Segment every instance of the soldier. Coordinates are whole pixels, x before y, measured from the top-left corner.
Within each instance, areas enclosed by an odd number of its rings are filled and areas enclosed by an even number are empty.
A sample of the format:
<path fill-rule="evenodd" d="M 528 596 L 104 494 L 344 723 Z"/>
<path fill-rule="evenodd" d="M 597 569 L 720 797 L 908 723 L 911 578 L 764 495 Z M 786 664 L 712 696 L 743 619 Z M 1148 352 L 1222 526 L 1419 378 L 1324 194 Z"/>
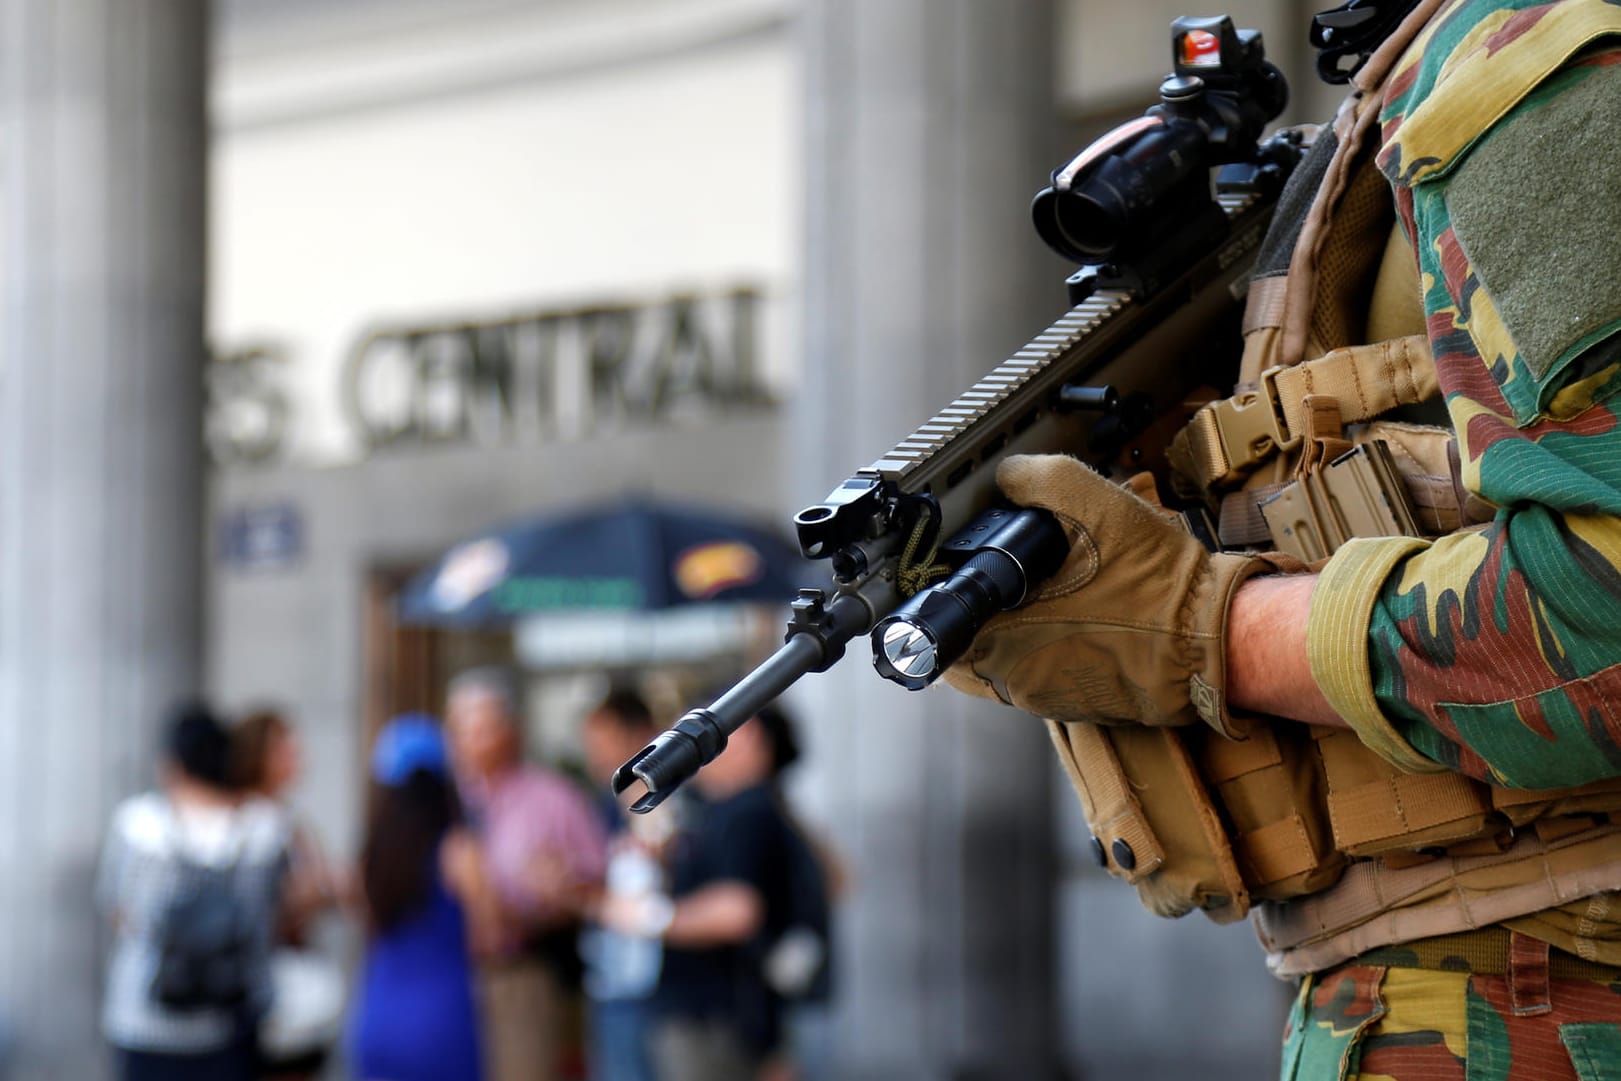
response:
<path fill-rule="evenodd" d="M 1200 909 L 1222 921 L 1251 911 L 1274 972 L 1302 980 L 1285 1042 L 1283 1078 L 1594 1078 L 1621 1074 L 1621 820 L 1621 686 L 1621 186 L 1621 4 L 1611 0 L 1416 0 L 1403 20 L 1357 71 L 1350 95 L 1286 189 L 1250 290 L 1238 393 L 1199 412 L 1171 450 L 1181 483 L 1220 510 L 1224 552 L 1212 555 L 1153 506 L 1067 457 L 1013 457 L 997 475 L 1010 499 L 1056 513 L 1074 542 L 1065 567 L 1024 608 L 991 622 L 948 677 L 955 687 L 1044 716 L 1108 865 L 1162 915 Z M 1406 535 L 1340 537 L 1323 497 L 1337 472 L 1375 458 L 1398 469 Z M 1440 393 L 1451 431 L 1406 419 Z M 1258 417 L 1265 439 L 1238 438 Z"/>

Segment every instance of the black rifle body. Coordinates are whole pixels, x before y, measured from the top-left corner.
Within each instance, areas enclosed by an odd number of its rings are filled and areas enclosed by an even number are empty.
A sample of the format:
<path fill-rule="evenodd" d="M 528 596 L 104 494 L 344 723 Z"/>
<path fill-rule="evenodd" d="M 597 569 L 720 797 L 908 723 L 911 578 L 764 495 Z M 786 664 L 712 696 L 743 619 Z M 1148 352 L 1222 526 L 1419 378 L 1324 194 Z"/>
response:
<path fill-rule="evenodd" d="M 1169 262 L 1175 269 L 1150 285 L 1109 285 L 1097 266 L 1072 277 L 1072 290 L 1091 292 L 1042 333 L 872 464 L 856 472 L 823 503 L 803 510 L 795 519 L 805 555 L 831 562 L 835 578 L 828 591 L 807 590 L 795 603 L 785 646 L 708 707 L 691 711 L 619 770 L 614 781 L 618 791 L 640 780 L 648 790 L 632 809 L 648 811 L 724 748 L 727 736 L 806 673 L 824 671 L 843 656 L 845 645 L 902 604 L 901 563 L 921 511 L 936 516 L 937 536 L 952 538 L 1001 499 L 994 477 L 999 461 L 1012 454 L 1070 453 L 1112 473 L 1118 444 L 1102 454 L 1093 448 L 1095 427 L 1104 416 L 1064 406 L 1065 388 L 1113 387 L 1115 401 L 1136 401 L 1153 417 L 1177 412 L 1190 392 L 1201 386 L 1230 386 L 1236 373 L 1241 309 L 1251 268 L 1272 213 L 1276 197 L 1252 192 L 1216 197 L 1229 225 L 1220 238 L 1190 257 Z"/>

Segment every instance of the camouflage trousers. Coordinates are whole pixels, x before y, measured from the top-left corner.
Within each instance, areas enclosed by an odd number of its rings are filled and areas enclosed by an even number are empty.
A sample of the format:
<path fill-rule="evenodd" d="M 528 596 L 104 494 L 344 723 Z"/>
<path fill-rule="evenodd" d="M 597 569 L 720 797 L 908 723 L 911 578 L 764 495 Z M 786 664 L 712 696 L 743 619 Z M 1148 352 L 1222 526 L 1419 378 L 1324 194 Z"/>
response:
<path fill-rule="evenodd" d="M 1281 1081 L 1621 1081 L 1621 982 L 1549 978 L 1544 968 L 1541 979 L 1353 964 L 1305 979 L 1289 1017 L 1283 1048 Z"/>

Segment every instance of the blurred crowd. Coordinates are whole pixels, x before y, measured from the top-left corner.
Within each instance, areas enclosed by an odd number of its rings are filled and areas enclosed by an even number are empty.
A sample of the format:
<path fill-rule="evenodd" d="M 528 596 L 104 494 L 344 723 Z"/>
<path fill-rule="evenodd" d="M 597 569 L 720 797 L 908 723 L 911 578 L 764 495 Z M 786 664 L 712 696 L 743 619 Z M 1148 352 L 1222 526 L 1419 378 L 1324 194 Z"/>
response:
<path fill-rule="evenodd" d="M 830 909 L 840 879 L 834 862 L 797 822 L 778 783 L 800 754 L 790 719 L 770 708 L 746 724 L 680 798 L 650 816 L 630 816 L 608 786 L 612 772 L 659 731 L 653 714 L 635 690 L 617 686 L 580 720 L 583 778 L 526 760 L 521 683 L 511 671 L 491 667 L 464 671 L 449 683 L 443 719 L 421 713 L 395 717 L 377 735 L 370 755 L 365 836 L 356 860 L 335 862 L 288 802 L 302 766 L 295 726 L 274 710 L 226 720 L 200 703 L 177 708 L 165 728 L 157 787 L 118 806 L 107 833 L 96 893 L 112 929 L 102 1026 L 124 1080 L 237 1081 L 347 1076 L 369 1081 L 813 1081 L 826 1076 L 826 1012 L 831 992 Z M 359 935 L 322 933 L 347 922 Z"/>

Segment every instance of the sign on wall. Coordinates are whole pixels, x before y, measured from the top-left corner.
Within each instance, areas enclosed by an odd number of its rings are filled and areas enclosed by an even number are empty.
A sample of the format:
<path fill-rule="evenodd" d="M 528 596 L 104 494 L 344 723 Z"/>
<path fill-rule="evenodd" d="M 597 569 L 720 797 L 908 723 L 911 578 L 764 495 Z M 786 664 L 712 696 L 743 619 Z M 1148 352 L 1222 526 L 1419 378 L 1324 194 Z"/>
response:
<path fill-rule="evenodd" d="M 239 570 L 256 571 L 284 570 L 297 565 L 304 552 L 304 526 L 302 514 L 296 505 L 283 502 L 233 508 L 220 515 L 217 536 L 217 554 L 222 564 Z"/>
<path fill-rule="evenodd" d="M 491 319 L 442 320 L 377 326 L 365 333 L 346 356 L 337 389 L 344 415 L 365 454 L 398 445 L 451 444 L 501 445 L 573 437 L 771 405 L 773 399 L 759 372 L 760 293 L 746 287 L 719 294 L 678 296 L 649 303 L 622 303 L 537 311 Z M 208 443 L 216 463 L 246 463 L 270 460 L 284 452 L 295 417 L 282 381 L 287 354 L 273 345 L 257 345 L 216 356 L 209 373 Z"/>

